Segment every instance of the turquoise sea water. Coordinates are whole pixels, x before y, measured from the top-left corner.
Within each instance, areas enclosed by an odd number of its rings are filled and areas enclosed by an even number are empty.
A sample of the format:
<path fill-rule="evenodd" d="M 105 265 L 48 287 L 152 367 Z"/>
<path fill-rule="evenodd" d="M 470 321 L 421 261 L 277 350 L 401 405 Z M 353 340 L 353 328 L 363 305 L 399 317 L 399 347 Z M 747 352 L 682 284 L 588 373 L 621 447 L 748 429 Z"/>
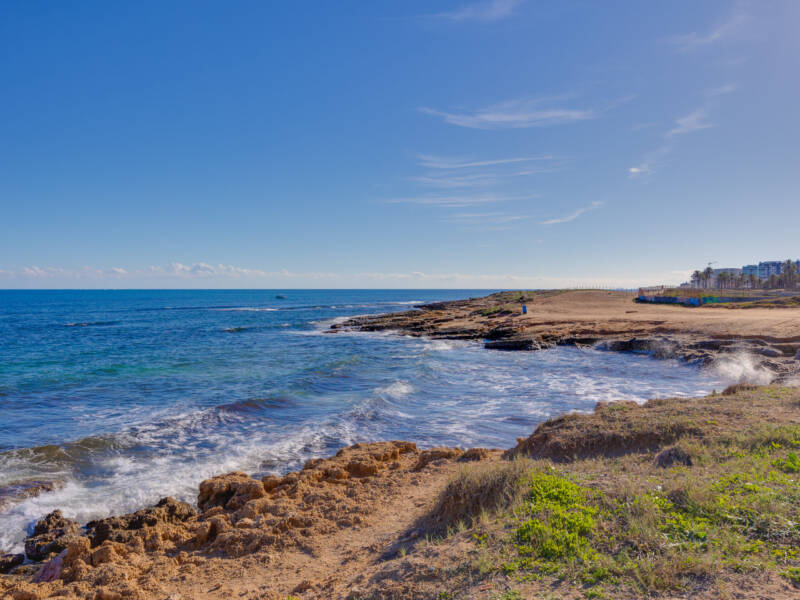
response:
<path fill-rule="evenodd" d="M 367 440 L 406 439 L 424 446 L 443 445 L 509 447 L 547 417 L 568 410 L 591 410 L 597 401 L 705 394 L 724 385 L 720 376 L 671 361 L 657 361 L 649 357 L 561 347 L 536 353 L 485 351 L 480 343 L 419 339 L 394 334 L 324 333 L 332 322 L 349 316 L 409 309 L 418 303 L 483 295 L 489 291 L 445 290 L 227 291 L 0 291 L 0 486 L 32 479 L 63 480 L 64 488 L 0 510 L 0 551 L 17 549 L 31 523 L 56 507 L 80 521 L 139 508 L 168 494 L 193 501 L 200 480 L 233 469 L 259 474 L 294 469 L 311 457 L 330 455 L 341 446 Z"/>

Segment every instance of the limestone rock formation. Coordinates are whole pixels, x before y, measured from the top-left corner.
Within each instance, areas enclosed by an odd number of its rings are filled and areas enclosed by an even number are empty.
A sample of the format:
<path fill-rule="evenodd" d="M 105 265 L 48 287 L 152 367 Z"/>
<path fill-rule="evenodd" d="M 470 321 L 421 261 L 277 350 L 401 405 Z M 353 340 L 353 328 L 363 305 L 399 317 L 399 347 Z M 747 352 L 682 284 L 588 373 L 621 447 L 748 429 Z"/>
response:
<path fill-rule="evenodd" d="M 41 561 L 47 558 L 52 554 L 61 552 L 77 534 L 80 528 L 79 524 L 73 520 L 64 518 L 60 510 L 55 510 L 36 523 L 32 535 L 25 540 L 25 552 L 30 559 L 36 561 Z"/>

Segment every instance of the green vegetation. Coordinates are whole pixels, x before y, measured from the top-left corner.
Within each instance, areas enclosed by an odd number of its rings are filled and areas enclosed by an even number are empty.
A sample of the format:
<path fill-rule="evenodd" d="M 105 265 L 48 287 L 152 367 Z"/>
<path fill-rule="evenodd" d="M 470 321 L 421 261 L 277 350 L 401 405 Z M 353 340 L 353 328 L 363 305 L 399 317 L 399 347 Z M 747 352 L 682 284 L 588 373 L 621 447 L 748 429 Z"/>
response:
<path fill-rule="evenodd" d="M 462 470 L 440 500 L 451 523 L 462 514 L 461 526 L 450 531 L 465 530 L 476 549 L 475 571 L 482 577 L 503 576 L 519 585 L 565 585 L 578 587 L 587 598 L 642 596 L 714 586 L 717 578 L 769 572 L 800 587 L 800 424 L 790 419 L 800 420 L 800 392 L 792 388 L 737 386 L 725 394 L 697 400 L 697 408 L 674 401 L 657 401 L 646 409 L 630 407 L 578 416 L 587 435 L 593 435 L 591 423 L 610 430 L 607 441 L 616 436 L 611 419 L 619 419 L 619 430 L 627 430 L 628 440 L 636 439 L 640 431 L 648 433 L 677 420 L 691 420 L 689 410 L 715 416 L 699 420 L 668 447 L 666 455 L 691 459 L 672 462 L 654 459 L 660 448 L 637 449 L 628 445 L 629 452 L 607 457 L 600 454 L 554 463 L 547 459 L 518 459 L 494 465 L 475 465 L 476 475 Z M 573 429 L 564 430 L 565 421 L 556 419 L 548 435 L 572 443 Z M 764 422 L 764 411 L 771 406 L 774 422 Z M 479 489 L 485 484 L 494 491 L 482 498 Z"/>
<path fill-rule="evenodd" d="M 518 591 L 514 590 L 510 590 L 501 593 L 493 597 L 493 600 L 523 600 L 523 595 Z"/>

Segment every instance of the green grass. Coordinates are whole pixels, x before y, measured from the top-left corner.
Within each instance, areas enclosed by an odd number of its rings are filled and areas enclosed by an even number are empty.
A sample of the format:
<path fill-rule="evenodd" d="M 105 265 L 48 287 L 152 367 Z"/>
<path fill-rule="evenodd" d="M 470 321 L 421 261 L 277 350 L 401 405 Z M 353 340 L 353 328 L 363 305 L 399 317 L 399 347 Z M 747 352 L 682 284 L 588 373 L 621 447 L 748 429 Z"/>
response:
<path fill-rule="evenodd" d="M 644 406 L 622 405 L 604 407 L 594 413 L 557 418 L 540 425 L 535 434 L 517 446 L 525 451 L 506 454 L 515 459 L 463 466 L 451 480 L 432 515 L 436 523 L 447 527 L 448 535 L 462 535 L 472 546 L 471 572 L 474 580 L 499 579 L 530 597 L 531 591 L 576 589 L 587 598 L 640 597 L 715 589 L 721 594 L 739 578 L 773 576 L 800 587 L 800 393 L 796 388 L 740 386 L 731 388 L 724 393 L 693 400 L 653 400 Z M 690 460 L 669 464 L 655 458 L 668 446 Z"/>
<path fill-rule="evenodd" d="M 800 483 L 794 475 L 800 471 L 800 458 L 790 449 L 798 444 L 800 426 L 770 426 L 701 444 L 686 439 L 681 445 L 692 453 L 695 467 L 676 466 L 663 471 L 660 484 L 654 485 L 652 476 L 642 476 L 633 489 L 626 487 L 602 491 L 577 480 L 574 468 L 557 469 L 540 463 L 521 481 L 522 494 L 507 515 L 501 544 L 495 544 L 495 568 L 520 582 L 551 578 L 573 582 L 582 588 L 586 597 L 602 597 L 627 590 L 640 594 L 685 590 L 698 580 L 711 580 L 724 570 L 741 573 L 773 570 L 800 586 Z M 480 545 L 492 545 L 491 537 L 484 532 L 472 534 Z"/>

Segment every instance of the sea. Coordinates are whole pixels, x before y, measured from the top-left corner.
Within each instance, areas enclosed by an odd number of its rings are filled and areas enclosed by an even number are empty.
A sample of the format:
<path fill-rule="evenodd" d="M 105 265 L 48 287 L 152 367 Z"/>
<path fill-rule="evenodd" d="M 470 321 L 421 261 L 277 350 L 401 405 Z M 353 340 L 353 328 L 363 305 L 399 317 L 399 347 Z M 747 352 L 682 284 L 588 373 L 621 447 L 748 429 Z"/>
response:
<path fill-rule="evenodd" d="M 535 352 L 486 351 L 481 343 L 416 338 L 395 333 L 327 332 L 332 324 L 353 316 L 409 310 L 422 303 L 482 296 L 492 290 L 63 290 L 59 291 L 0 291 L 0 489 L 29 480 L 60 481 L 60 489 L 0 508 L 0 552 L 18 551 L 35 521 L 56 508 L 83 523 L 91 519 L 134 511 L 169 495 L 193 503 L 201 480 L 236 469 L 258 476 L 298 469 L 308 458 L 329 456 L 341 447 L 358 442 L 395 439 L 414 441 L 421 447 L 446 446 L 509 448 L 548 417 L 567 411 L 591 411 L 598 401 L 644 400 L 655 397 L 693 397 L 725 387 L 727 374 L 648 356 L 564 347 Z"/>

